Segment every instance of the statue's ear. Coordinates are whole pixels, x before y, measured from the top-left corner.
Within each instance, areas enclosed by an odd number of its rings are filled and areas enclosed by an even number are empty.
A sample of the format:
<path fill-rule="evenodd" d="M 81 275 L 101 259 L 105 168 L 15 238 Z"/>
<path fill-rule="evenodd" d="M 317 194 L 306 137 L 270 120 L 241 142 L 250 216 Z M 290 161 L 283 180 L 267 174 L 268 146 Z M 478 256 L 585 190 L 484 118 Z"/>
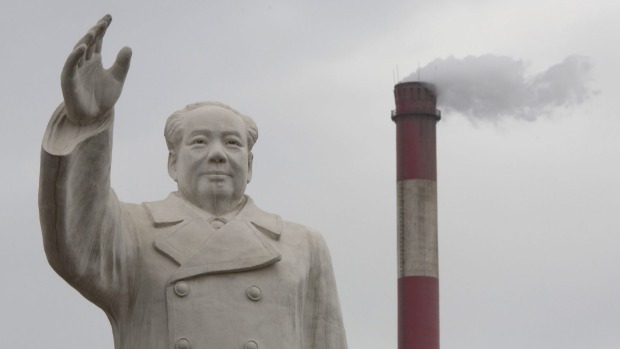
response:
<path fill-rule="evenodd" d="M 171 151 L 169 152 L 168 161 L 168 172 L 170 177 L 176 182 L 177 182 L 177 177 L 176 179 L 177 174 L 176 167 L 176 155 Z"/>
<path fill-rule="evenodd" d="M 248 158 L 248 170 L 247 179 L 247 183 L 250 183 L 252 176 L 252 170 L 253 158 L 253 154 L 254 153 L 250 152 Z"/>

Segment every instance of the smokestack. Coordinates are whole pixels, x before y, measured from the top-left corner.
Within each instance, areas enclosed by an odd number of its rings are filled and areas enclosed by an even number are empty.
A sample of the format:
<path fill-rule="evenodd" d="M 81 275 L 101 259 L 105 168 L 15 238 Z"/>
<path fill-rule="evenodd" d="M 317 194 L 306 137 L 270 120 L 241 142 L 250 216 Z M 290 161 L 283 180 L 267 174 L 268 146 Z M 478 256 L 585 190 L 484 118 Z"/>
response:
<path fill-rule="evenodd" d="M 394 86 L 396 108 L 392 113 L 392 119 L 396 124 L 397 162 L 398 262 L 398 341 L 399 349 L 439 349 L 439 299 L 438 266 L 437 211 L 436 141 L 436 123 L 440 120 L 441 114 L 436 108 L 437 94 L 434 85 L 422 82 L 402 82 Z"/>

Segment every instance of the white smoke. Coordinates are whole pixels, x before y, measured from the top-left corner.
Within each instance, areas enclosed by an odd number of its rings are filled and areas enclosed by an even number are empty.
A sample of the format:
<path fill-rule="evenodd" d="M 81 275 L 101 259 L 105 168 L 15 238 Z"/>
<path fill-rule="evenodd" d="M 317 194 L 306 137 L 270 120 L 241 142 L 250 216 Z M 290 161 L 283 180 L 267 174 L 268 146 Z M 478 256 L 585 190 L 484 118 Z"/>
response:
<path fill-rule="evenodd" d="M 445 59 L 436 59 L 405 78 L 402 81 L 417 81 L 419 76 L 422 81 L 434 83 L 439 92 L 438 105 L 447 112 L 454 111 L 459 112 L 472 119 L 496 120 L 502 117 L 515 117 L 529 120 L 533 120 L 542 115 L 548 114 L 556 108 L 561 107 L 568 108 L 582 103 L 596 93 L 588 85 L 591 80 L 592 65 L 588 57 L 574 55 L 538 74 L 527 76 L 527 64 L 522 60 L 506 56 L 488 54 L 480 56 L 470 56 L 460 59 L 451 56 Z"/>

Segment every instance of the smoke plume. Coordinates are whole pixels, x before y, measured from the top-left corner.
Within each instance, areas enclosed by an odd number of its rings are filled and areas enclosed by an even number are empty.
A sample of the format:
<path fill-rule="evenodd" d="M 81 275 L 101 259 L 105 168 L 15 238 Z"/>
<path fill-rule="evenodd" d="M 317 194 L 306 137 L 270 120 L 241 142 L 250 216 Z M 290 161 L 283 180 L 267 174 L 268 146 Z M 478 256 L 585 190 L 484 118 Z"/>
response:
<path fill-rule="evenodd" d="M 559 107 L 569 108 L 582 103 L 596 93 L 587 86 L 591 79 L 592 65 L 588 57 L 574 55 L 536 75 L 527 75 L 527 65 L 524 61 L 506 56 L 488 55 L 470 56 L 460 59 L 451 56 L 445 59 L 436 59 L 407 77 L 402 81 L 417 81 L 419 76 L 422 81 L 434 83 L 437 87 L 439 94 L 438 103 L 446 112 L 455 111 L 463 114 L 472 119 L 496 120 L 502 117 L 514 117 L 530 120 L 549 113 Z"/>

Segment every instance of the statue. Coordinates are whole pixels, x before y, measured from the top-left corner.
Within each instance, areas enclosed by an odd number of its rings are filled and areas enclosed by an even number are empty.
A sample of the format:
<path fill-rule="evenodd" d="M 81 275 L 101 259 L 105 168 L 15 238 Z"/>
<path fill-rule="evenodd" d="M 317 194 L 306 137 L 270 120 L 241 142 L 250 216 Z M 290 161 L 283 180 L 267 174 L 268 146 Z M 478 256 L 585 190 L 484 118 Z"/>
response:
<path fill-rule="evenodd" d="M 103 69 L 100 56 L 103 37 L 112 19 L 109 15 L 102 18 L 78 43 L 67 59 L 60 78 L 64 101 L 54 113 L 45 132 L 42 147 L 39 205 L 45 252 L 52 268 L 86 298 L 105 311 L 112 326 L 116 349 L 260 348 L 341 349 L 347 346 L 329 253 L 321 235 L 301 225 L 285 221 L 277 215 L 261 211 L 244 192 L 252 174 L 252 147 L 258 136 L 256 125 L 250 118 L 221 103 L 207 102 L 192 104 L 170 116 L 165 126 L 165 137 L 169 149 L 168 170 L 179 189 L 161 201 L 133 204 L 120 202 L 110 187 L 113 108 L 120 95 L 130 65 L 131 49 L 122 48 L 110 70 Z"/>

